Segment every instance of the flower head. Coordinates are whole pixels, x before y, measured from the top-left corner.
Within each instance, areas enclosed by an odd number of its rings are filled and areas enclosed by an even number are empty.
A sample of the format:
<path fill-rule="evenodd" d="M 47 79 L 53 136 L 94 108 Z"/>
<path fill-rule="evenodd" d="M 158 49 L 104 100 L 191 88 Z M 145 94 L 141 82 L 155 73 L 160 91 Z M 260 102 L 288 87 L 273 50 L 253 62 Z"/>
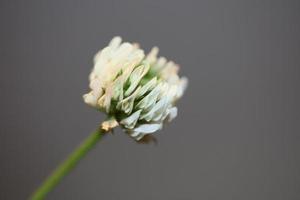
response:
<path fill-rule="evenodd" d="M 177 113 L 176 101 L 182 96 L 187 84 L 187 79 L 178 77 L 179 66 L 163 57 L 157 57 L 158 51 L 157 47 L 152 48 L 149 54 L 145 55 L 143 50 L 139 48 L 139 44 L 123 43 L 120 37 L 116 37 L 111 40 L 108 46 L 97 53 L 94 58 L 94 67 L 89 77 L 91 91 L 83 96 L 85 103 L 97 109 L 104 111 L 111 118 L 101 125 L 108 130 L 111 127 L 119 125 L 137 140 L 162 128 L 164 122 L 170 121 L 176 117 Z"/>

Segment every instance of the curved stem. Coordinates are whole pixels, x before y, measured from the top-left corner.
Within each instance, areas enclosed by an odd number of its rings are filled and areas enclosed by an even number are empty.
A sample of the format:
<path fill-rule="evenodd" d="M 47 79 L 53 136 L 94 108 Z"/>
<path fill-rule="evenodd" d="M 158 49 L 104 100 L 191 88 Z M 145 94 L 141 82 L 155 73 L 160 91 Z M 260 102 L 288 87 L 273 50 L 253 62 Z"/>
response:
<path fill-rule="evenodd" d="M 95 145 L 102 137 L 105 132 L 99 128 L 99 129 L 92 133 L 90 135 L 86 140 L 71 153 L 67 159 L 62 162 L 53 172 L 42 184 L 33 194 L 30 198 L 32 200 L 40 200 L 44 199 L 49 192 L 54 189 L 57 184 L 63 179 L 63 177 L 67 175 L 77 164 Z"/>

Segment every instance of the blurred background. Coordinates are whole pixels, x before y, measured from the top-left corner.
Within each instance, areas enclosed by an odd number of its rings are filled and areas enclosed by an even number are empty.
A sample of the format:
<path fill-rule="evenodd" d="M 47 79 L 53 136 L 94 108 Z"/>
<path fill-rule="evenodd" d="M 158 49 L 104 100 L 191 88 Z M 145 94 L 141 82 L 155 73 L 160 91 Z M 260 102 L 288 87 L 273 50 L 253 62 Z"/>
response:
<path fill-rule="evenodd" d="M 157 134 L 158 145 L 138 145 L 119 129 L 99 143 L 69 176 L 49 195 L 47 199 L 64 200 L 100 199 L 113 200 L 192 200 L 196 199 L 249 200 L 300 200 L 300 85 L 300 22 L 300 1 L 286 0 L 256 0 L 148 1 L 144 0 L 102 1 L 91 0 L 81 1 L 15 1 L 1 0 L 0 5 L 0 95 L 0 199 L 18 200 L 27 198 L 52 170 L 105 118 L 104 114 L 97 112 L 83 103 L 81 95 L 88 91 L 88 75 L 93 65 L 92 60 L 95 53 L 106 45 L 113 36 L 120 35 L 125 41 L 138 42 L 148 52 L 154 44 L 160 47 L 160 54 L 181 64 L 181 74 L 189 78 L 190 84 L 186 93 L 179 103 L 179 117 Z"/>

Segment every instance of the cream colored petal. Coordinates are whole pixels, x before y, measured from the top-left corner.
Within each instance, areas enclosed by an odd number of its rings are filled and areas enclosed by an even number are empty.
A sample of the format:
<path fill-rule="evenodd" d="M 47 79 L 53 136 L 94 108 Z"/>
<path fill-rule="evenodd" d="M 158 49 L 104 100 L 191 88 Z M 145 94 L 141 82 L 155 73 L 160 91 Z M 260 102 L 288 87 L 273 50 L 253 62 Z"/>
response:
<path fill-rule="evenodd" d="M 152 64 L 156 62 L 158 53 L 159 52 L 159 48 L 157 47 L 153 47 L 147 56 L 146 59 L 150 64 Z"/>
<path fill-rule="evenodd" d="M 153 64 L 153 67 L 154 71 L 158 72 L 162 70 L 165 66 L 167 62 L 167 59 L 165 57 L 162 57 L 158 58 L 157 62 Z"/>
<path fill-rule="evenodd" d="M 89 105 L 91 106 L 96 107 L 97 103 L 97 99 L 92 93 L 91 91 L 90 93 L 83 95 L 84 102 Z"/>
<path fill-rule="evenodd" d="M 113 119 L 109 119 L 103 122 L 102 121 L 101 128 L 102 129 L 106 131 L 111 131 L 111 130 L 119 125 L 115 118 L 111 118 Z"/>
<path fill-rule="evenodd" d="M 120 45 L 122 41 L 121 37 L 117 36 L 112 39 L 107 47 L 107 49 L 104 48 L 103 50 L 99 51 L 94 57 L 94 63 L 95 63 L 100 59 L 105 59 L 109 58 L 109 57 L 113 51 L 115 51 Z M 105 49 L 105 51 L 103 51 L 104 49 Z"/>
<path fill-rule="evenodd" d="M 110 42 L 109 45 L 112 49 L 117 49 L 120 45 L 122 41 L 122 38 L 119 36 L 114 37 Z"/>
<path fill-rule="evenodd" d="M 175 118 L 176 118 L 178 111 L 177 107 L 172 107 L 172 108 L 168 110 L 168 122 L 170 122 Z"/>
<path fill-rule="evenodd" d="M 117 38 L 117 41 L 112 41 L 112 45 L 105 48 L 99 53 L 96 56 L 94 68 L 90 76 L 90 80 L 91 79 L 98 77 L 101 82 L 102 87 L 106 87 L 112 80 L 114 80 L 121 70 L 124 71 L 129 66 L 135 66 L 139 64 L 144 57 L 144 53 L 142 49 L 138 49 L 130 43 L 124 43 L 120 45 Z"/>
<path fill-rule="evenodd" d="M 177 93 L 176 95 L 176 99 L 178 99 L 182 96 L 188 85 L 188 79 L 186 77 L 182 77 L 178 83 Z"/>
<path fill-rule="evenodd" d="M 174 79 L 178 80 L 178 76 L 177 73 L 178 75 L 179 66 L 172 61 L 169 61 L 163 68 L 160 73 L 160 76 L 165 80 L 169 82 L 175 81 L 174 80 Z"/>
<path fill-rule="evenodd" d="M 100 107 L 105 108 L 106 112 L 108 113 L 110 109 L 111 101 L 113 94 L 114 90 L 113 92 L 114 87 L 113 89 L 113 84 L 110 84 L 105 90 L 105 92 L 103 96 L 98 100 L 98 105 L 99 103 Z"/>
<path fill-rule="evenodd" d="M 164 57 L 160 57 L 157 61 L 157 65 L 161 67 L 165 65 L 166 65 L 167 61 L 168 60 Z"/>
<path fill-rule="evenodd" d="M 123 89 L 124 83 L 122 77 L 123 76 L 119 76 L 112 84 L 113 91 L 112 98 L 115 100 L 122 100 L 123 98 Z"/>

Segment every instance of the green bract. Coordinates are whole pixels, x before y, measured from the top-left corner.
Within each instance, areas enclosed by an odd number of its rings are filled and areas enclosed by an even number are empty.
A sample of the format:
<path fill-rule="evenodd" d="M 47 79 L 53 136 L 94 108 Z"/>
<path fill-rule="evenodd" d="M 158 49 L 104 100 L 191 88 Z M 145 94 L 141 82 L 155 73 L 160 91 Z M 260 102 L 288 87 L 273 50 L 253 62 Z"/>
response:
<path fill-rule="evenodd" d="M 144 135 L 152 133 L 162 128 L 164 122 L 170 121 L 177 116 L 177 109 L 175 105 L 176 100 L 182 96 L 187 84 L 187 79 L 178 77 L 179 66 L 171 61 L 167 61 L 164 57 L 157 58 L 158 48 L 154 47 L 146 57 L 144 52 L 137 44 L 121 43 L 121 37 L 114 37 L 109 45 L 96 54 L 94 60 L 94 67 L 90 75 L 90 87 L 91 91 L 83 96 L 85 102 L 90 105 L 105 112 L 112 118 L 108 124 L 118 124 L 137 140 L 140 140 Z"/>

